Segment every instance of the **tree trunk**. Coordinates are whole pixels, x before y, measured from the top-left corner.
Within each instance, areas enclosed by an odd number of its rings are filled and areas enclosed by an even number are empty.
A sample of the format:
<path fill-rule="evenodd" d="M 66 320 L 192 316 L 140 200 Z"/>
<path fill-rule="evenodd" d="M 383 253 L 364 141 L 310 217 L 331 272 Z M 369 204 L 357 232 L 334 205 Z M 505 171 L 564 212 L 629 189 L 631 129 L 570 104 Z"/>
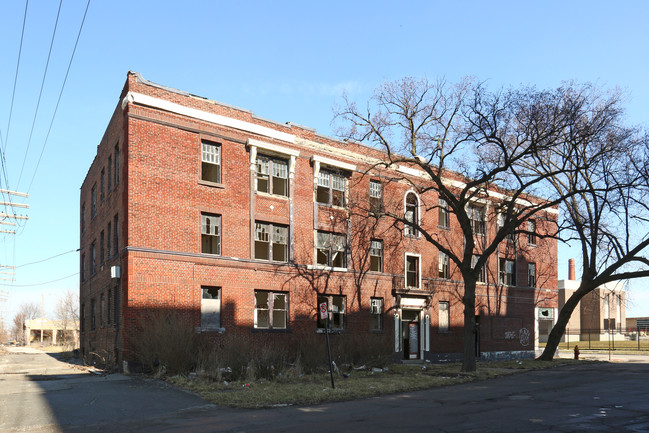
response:
<path fill-rule="evenodd" d="M 572 294 L 560 311 L 557 320 L 550 333 L 544 351 L 536 360 L 551 361 L 553 358 L 561 341 L 561 339 L 565 332 L 569 320 L 579 302 L 588 291 L 583 292 L 582 287 L 581 287 Z"/>
<path fill-rule="evenodd" d="M 475 281 L 467 281 L 465 278 L 465 283 L 463 300 L 464 308 L 464 338 L 463 353 L 462 372 L 476 372 L 476 366 L 475 341 L 476 336 L 475 317 Z"/>

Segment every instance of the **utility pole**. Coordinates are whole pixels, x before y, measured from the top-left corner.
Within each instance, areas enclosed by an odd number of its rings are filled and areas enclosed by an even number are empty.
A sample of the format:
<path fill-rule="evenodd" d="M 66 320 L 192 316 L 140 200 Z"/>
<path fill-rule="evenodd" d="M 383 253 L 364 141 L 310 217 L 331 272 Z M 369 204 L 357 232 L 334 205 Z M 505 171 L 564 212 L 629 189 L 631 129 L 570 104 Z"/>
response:
<path fill-rule="evenodd" d="M 25 220 L 30 219 L 25 215 L 19 215 L 15 213 L 11 214 L 4 212 L 0 212 L 0 224 L 12 226 L 18 225 L 14 222 L 6 221 L 8 219 L 21 220 Z M 4 206 L 5 208 L 9 207 L 15 210 L 15 208 L 29 209 L 29 205 L 22 203 L 17 203 L 10 201 L 0 201 L 0 206 Z M 26 193 L 18 192 L 4 189 L 0 189 L 0 194 L 5 194 L 10 196 L 14 196 L 27 198 L 30 196 Z M 16 234 L 14 230 L 0 230 L 0 233 Z"/>
<path fill-rule="evenodd" d="M 5 305 L 8 300 L 9 292 L 0 290 L 0 330 L 6 329 L 5 326 L 5 316 L 6 312 Z"/>

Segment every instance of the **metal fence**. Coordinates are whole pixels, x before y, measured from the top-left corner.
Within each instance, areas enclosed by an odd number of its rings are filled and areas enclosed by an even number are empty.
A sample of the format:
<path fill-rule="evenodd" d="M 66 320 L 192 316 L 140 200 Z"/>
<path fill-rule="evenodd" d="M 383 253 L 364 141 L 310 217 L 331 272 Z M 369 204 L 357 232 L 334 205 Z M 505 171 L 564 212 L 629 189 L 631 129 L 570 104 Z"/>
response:
<path fill-rule="evenodd" d="M 579 350 L 610 350 L 645 351 L 649 351 L 649 327 L 637 327 L 624 330 L 592 329 L 572 329 L 568 328 L 565 333 L 560 346 L 563 349 L 573 350 L 575 346 L 579 346 Z"/>

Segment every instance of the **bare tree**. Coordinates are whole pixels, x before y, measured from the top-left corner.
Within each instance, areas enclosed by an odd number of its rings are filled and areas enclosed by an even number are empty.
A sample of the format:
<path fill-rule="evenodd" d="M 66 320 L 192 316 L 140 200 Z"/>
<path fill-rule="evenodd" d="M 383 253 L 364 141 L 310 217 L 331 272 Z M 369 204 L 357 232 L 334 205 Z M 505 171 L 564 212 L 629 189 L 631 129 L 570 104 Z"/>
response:
<path fill-rule="evenodd" d="M 541 155 L 527 168 L 536 173 L 554 173 L 550 178 L 550 183 L 558 195 L 565 196 L 566 200 L 561 204 L 560 239 L 580 247 L 582 268 L 579 287 L 566 302 L 560 311 L 540 360 L 552 360 L 571 315 L 582 298 L 604 284 L 649 276 L 649 237 L 645 226 L 649 217 L 649 209 L 646 199 L 649 189 L 649 140 L 639 129 L 626 127 L 623 123 L 623 113 L 620 95 L 616 93 L 605 94 L 591 87 L 584 87 L 580 89 L 572 89 L 570 96 L 586 115 L 574 121 L 581 123 L 582 130 L 587 132 L 560 146 L 556 146 Z"/>
<path fill-rule="evenodd" d="M 30 320 L 38 318 L 41 314 L 41 309 L 38 304 L 33 302 L 21 304 L 19 311 L 14 317 L 13 322 L 11 333 L 13 338 L 22 343 L 25 343 L 24 332 L 24 323 L 26 320 Z"/>
<path fill-rule="evenodd" d="M 58 299 L 55 312 L 57 319 L 61 322 L 63 333 L 63 339 L 66 344 L 72 343 L 71 338 L 78 326 L 79 320 L 79 296 L 77 291 L 68 290 L 62 297 Z"/>
<path fill-rule="evenodd" d="M 24 313 L 20 312 L 14 316 L 13 323 L 12 331 L 11 333 L 13 338 L 20 343 L 24 343 L 24 327 L 25 317 Z"/>
<path fill-rule="evenodd" d="M 24 320 L 30 320 L 35 319 L 40 317 L 41 313 L 41 308 L 38 303 L 32 302 L 28 302 L 30 303 L 25 303 L 21 304 L 19 312 L 24 315 Z"/>
<path fill-rule="evenodd" d="M 491 256 L 498 252 L 499 244 L 509 236 L 528 234 L 526 222 L 532 218 L 545 223 L 536 236 L 542 238 L 557 238 L 556 207 L 575 192 L 548 188 L 553 176 L 567 169 L 567 161 L 539 172 L 530 168 L 538 159 L 558 146 L 569 148 L 588 138 L 592 131 L 591 124 L 601 120 L 595 102 L 586 90 L 568 85 L 549 92 L 526 88 L 491 93 L 481 84 L 469 79 L 454 85 L 442 81 L 436 82 L 406 78 L 399 81 L 385 84 L 376 91 L 373 98 L 362 109 L 345 97 L 343 105 L 336 110 L 336 116 L 345 123 L 338 133 L 346 139 L 365 143 L 384 150 L 388 158 L 375 166 L 396 168 L 395 173 L 416 169 L 425 173 L 425 181 L 413 182 L 413 176 L 404 176 L 399 180 L 407 182 L 420 194 L 431 192 L 442 200 L 426 204 L 423 212 L 437 211 L 442 204 L 456 217 L 462 232 L 462 242 L 453 241 L 452 237 L 432 227 L 423 227 L 403 212 L 386 209 L 385 216 L 400 224 L 412 227 L 454 263 L 462 278 L 462 301 L 464 305 L 464 336 L 463 371 L 474 371 L 476 367 L 473 343 L 476 330 L 476 282 Z M 476 222 L 475 211 L 488 202 L 494 211 L 480 217 L 488 220 L 499 219 L 495 234 L 484 233 L 484 227 Z M 584 168 L 586 161 L 573 161 L 575 168 Z M 583 99 L 573 98 L 574 93 L 581 94 Z"/>

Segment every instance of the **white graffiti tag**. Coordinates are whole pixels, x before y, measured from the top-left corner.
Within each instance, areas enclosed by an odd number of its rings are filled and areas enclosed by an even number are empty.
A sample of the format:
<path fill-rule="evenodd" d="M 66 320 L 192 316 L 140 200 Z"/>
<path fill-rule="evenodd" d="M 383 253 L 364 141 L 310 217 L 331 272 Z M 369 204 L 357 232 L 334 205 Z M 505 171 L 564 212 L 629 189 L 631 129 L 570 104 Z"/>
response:
<path fill-rule="evenodd" d="M 511 340 L 516 339 L 516 331 L 505 331 L 505 339 L 507 340 Z"/>
<path fill-rule="evenodd" d="M 522 346 L 526 346 L 530 344 L 530 331 L 526 328 L 521 328 L 519 332 L 519 339 L 520 343 Z"/>

